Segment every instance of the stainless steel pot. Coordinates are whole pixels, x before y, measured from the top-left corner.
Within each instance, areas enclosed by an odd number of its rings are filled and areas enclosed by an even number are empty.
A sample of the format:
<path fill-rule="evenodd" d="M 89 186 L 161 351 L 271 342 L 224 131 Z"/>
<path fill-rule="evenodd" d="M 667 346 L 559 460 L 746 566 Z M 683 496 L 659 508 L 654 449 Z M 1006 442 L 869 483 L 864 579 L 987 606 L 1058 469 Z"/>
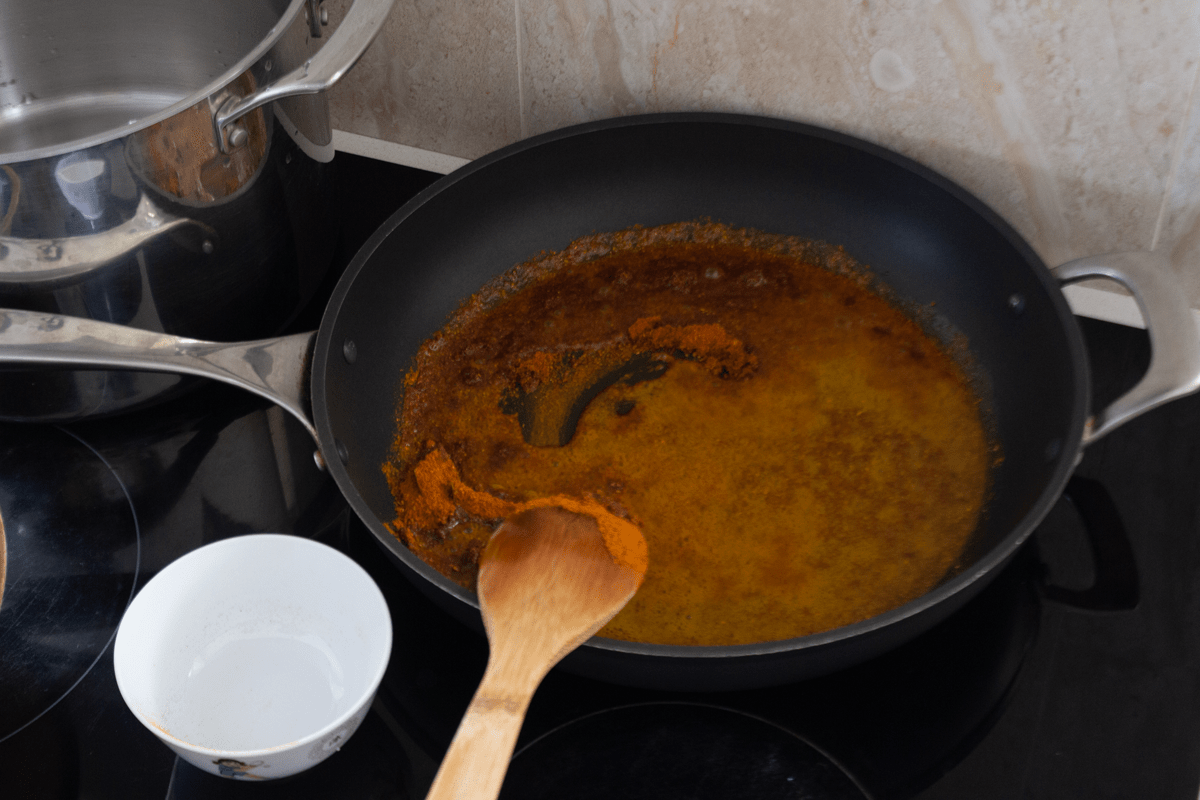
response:
<path fill-rule="evenodd" d="M 279 333 L 311 297 L 329 266 L 335 241 L 330 223 L 332 140 L 325 92 L 359 59 L 384 22 L 394 0 L 356 0 L 341 24 L 329 35 L 319 0 L 123 0 L 97 4 L 72 0 L 5 0 L 0 31 L 0 306 L 66 314 L 188 337 L 223 340 L 259 338 Z M 0 399 L 0 419 L 62 420 L 129 410 L 185 389 L 192 379 L 150 372 L 102 371 L 7 373 Z"/>

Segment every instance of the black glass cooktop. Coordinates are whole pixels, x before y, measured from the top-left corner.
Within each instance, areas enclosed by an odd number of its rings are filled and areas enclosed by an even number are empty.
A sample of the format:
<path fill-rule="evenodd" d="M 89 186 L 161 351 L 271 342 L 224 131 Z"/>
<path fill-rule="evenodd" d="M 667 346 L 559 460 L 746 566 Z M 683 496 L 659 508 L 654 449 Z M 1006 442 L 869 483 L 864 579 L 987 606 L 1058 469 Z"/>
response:
<path fill-rule="evenodd" d="M 312 460 L 313 443 L 289 415 L 246 392 L 212 384 L 138 414 L 65 426 L 0 425 L 0 507 L 4 508 L 10 566 L 0 613 L 0 798 L 422 798 L 484 667 L 484 638 L 432 604 L 400 574 Z M 881 658 L 825 678 L 747 692 L 681 693 L 628 689 L 555 670 L 533 700 L 503 798 L 910 798 L 917 800 L 1041 798 L 1197 798 L 1200 774 L 1200 398 L 1189 398 L 1150 412 L 1087 450 L 1067 493 L 1029 543 L 984 592 L 944 623 Z M 395 646 L 387 676 L 365 723 L 340 752 L 312 770 L 282 781 L 250 785 L 210 776 L 177 759 L 123 706 L 112 674 L 111 639 L 129 597 L 171 560 L 208 541 L 258 531 L 290 532 L 338 546 L 365 566 L 386 592 L 395 625 Z M 340 154 L 339 267 L 389 213 L 437 176 Z M 1084 319 L 1099 402 L 1120 392 L 1144 369 L 1149 351 L 1145 332 Z M 305 331 L 319 322 L 320 300 L 293 327 Z"/>

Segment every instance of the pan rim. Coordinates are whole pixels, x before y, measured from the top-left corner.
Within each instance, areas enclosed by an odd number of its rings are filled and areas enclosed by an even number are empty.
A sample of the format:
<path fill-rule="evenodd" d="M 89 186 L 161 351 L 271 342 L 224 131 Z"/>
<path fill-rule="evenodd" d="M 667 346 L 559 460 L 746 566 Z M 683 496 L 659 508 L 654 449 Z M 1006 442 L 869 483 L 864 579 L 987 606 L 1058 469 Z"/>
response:
<path fill-rule="evenodd" d="M 546 144 L 613 129 L 649 125 L 730 125 L 772 128 L 838 143 L 884 160 L 915 174 L 955 198 L 1000 234 L 1023 258 L 1044 291 L 1054 311 L 1054 324 L 1060 328 L 1073 370 L 1070 418 L 1049 479 L 1020 522 L 968 568 L 914 600 L 868 619 L 823 632 L 787 639 L 739 645 L 672 645 L 637 643 L 595 636 L 582 646 L 624 655 L 683 660 L 709 660 L 765 656 L 825 648 L 899 625 L 940 605 L 943 618 L 962 605 L 948 602 L 957 597 L 963 602 L 978 593 L 1015 554 L 1060 497 L 1080 457 L 1091 394 L 1090 374 L 1082 334 L 1058 282 L 1026 240 L 992 208 L 959 184 L 908 156 L 849 134 L 801 122 L 751 114 L 688 111 L 655 113 L 598 120 L 554 130 L 510 144 L 467 164 L 426 187 L 389 217 L 360 248 L 337 284 L 322 318 L 314 347 L 310 388 L 315 425 L 322 453 L 336 453 L 325 379 L 333 349 L 333 338 L 342 307 L 356 279 L 381 244 L 425 203 L 497 162 Z M 479 612 L 476 596 L 436 572 L 396 540 L 366 504 L 344 465 L 332 458 L 328 468 L 353 509 L 383 547 L 426 582 Z"/>

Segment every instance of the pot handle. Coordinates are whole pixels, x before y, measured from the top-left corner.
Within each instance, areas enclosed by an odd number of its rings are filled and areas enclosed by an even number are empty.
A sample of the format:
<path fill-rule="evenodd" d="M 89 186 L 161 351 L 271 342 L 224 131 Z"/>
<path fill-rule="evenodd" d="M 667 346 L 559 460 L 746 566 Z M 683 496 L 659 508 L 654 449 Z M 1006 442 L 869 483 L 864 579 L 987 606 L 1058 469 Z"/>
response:
<path fill-rule="evenodd" d="M 0 365 L 9 367 L 114 368 L 197 375 L 237 386 L 271 400 L 296 417 L 316 441 L 317 435 L 311 417 L 308 390 L 308 378 L 316 332 L 238 343 L 221 343 L 185 338 L 94 320 L 18 310 L 0 309 Z"/>
<path fill-rule="evenodd" d="M 51 239 L 29 239 L 0 235 L 0 284 L 30 286 L 45 289 L 74 282 L 107 265 L 132 254 L 138 249 L 183 226 L 192 225 L 197 229 L 203 252 L 210 252 L 217 237 L 216 231 L 206 224 L 193 219 L 175 216 L 157 206 L 143 193 L 132 219 L 106 231 L 80 236 Z"/>
<path fill-rule="evenodd" d="M 1051 271 L 1063 285 L 1088 278 L 1106 278 L 1116 281 L 1131 291 L 1145 320 L 1151 343 L 1151 361 L 1147 372 L 1132 389 L 1089 418 L 1085 426 L 1082 443 L 1086 445 L 1097 440 L 1131 419 L 1160 405 L 1200 390 L 1200 332 L 1165 259 L 1151 252 L 1133 252 L 1087 257 L 1064 263 Z"/>
<path fill-rule="evenodd" d="M 231 97 L 222 104 L 215 114 L 214 123 L 222 151 L 226 150 L 228 139 L 224 128 L 245 114 L 271 102 L 295 95 L 316 94 L 328 90 L 354 66 L 378 33 L 391 10 L 394 0 L 354 0 L 353 4 L 331 37 L 312 58 L 273 82 L 242 98 Z"/>

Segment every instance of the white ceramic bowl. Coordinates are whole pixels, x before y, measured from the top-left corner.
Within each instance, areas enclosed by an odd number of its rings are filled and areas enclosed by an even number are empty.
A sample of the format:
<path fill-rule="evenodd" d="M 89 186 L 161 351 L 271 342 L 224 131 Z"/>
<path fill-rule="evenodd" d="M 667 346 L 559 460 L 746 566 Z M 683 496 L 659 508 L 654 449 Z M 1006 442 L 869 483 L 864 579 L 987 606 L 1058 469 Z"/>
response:
<path fill-rule="evenodd" d="M 391 619 L 381 591 L 363 569 L 340 552 L 302 537 L 255 533 L 223 540 L 202 547 L 169 564 L 137 594 L 122 619 L 113 648 L 116 679 L 124 700 L 140 721 L 183 758 L 215 775 L 252 780 L 288 776 L 308 768 L 332 754 L 349 738 L 366 714 L 387 665 L 392 641 Z"/>

